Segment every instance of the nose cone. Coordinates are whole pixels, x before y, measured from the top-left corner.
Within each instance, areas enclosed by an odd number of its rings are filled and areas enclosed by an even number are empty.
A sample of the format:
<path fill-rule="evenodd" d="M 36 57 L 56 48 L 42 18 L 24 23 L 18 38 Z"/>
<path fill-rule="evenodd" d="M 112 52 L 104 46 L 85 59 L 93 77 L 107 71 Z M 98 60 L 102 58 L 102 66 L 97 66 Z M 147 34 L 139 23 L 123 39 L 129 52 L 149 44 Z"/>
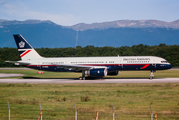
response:
<path fill-rule="evenodd" d="M 166 67 L 169 69 L 173 68 L 172 67 L 172 65 L 170 64 Z"/>

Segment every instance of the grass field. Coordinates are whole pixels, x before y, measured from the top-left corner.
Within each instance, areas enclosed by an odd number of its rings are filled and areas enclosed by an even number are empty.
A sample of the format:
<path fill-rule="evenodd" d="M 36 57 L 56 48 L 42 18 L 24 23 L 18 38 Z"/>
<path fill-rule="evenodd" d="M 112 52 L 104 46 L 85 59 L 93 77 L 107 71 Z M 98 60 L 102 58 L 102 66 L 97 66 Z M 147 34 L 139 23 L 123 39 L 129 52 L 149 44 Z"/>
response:
<path fill-rule="evenodd" d="M 99 111 L 99 120 L 108 120 L 112 119 L 112 105 L 114 105 L 115 116 L 115 120 L 150 120 L 150 105 L 152 105 L 153 113 L 158 113 L 158 119 L 163 120 L 179 120 L 179 83 L 175 83 L 137 84 L 29 84 L 25 83 L 21 84 L 12 84 L 0 83 L 0 120 L 7 120 L 8 115 L 8 111 L 7 100 L 10 104 L 11 112 L 11 120 L 26 120 L 35 119 L 37 120 L 40 113 L 39 103 L 40 101 L 43 111 L 43 120 L 74 120 L 75 111 L 74 106 L 75 103 L 77 108 L 78 114 L 78 120 L 95 120 L 96 111 Z M 17 73 L 26 74 L 25 78 L 26 77 L 31 78 L 77 78 L 82 74 L 74 73 L 56 73 L 46 72 L 43 74 L 37 74 L 37 70 L 0 70 L 0 73 Z M 127 72 L 122 71 L 116 78 L 148 78 L 151 72 L 131 72 Z M 155 73 L 155 77 L 178 77 L 179 70 L 170 70 L 166 71 L 158 71 Z"/>

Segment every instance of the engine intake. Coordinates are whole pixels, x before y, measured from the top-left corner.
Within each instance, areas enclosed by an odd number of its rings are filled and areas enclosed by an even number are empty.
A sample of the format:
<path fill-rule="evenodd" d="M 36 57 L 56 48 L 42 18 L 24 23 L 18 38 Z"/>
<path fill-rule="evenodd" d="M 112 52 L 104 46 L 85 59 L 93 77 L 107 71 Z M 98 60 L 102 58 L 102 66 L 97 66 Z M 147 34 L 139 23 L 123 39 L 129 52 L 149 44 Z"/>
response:
<path fill-rule="evenodd" d="M 105 68 L 96 68 L 98 69 L 93 69 L 86 71 L 85 70 L 85 75 L 96 77 L 102 77 L 107 76 L 107 69 Z"/>

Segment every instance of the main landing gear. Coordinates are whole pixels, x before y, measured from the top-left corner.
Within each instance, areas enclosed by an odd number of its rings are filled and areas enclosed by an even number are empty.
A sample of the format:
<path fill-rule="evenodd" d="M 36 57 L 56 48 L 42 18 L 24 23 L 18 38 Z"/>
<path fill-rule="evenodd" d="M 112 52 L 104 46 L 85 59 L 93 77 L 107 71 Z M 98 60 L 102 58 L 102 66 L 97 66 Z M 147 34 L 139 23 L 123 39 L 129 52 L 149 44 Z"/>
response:
<path fill-rule="evenodd" d="M 79 80 L 85 80 L 85 71 L 82 71 L 82 77 L 79 77 Z"/>
<path fill-rule="evenodd" d="M 85 77 L 79 77 L 79 80 L 85 80 Z"/>
<path fill-rule="evenodd" d="M 157 72 L 155 70 L 151 70 L 150 79 L 151 80 L 152 80 L 154 75 L 153 72 Z"/>

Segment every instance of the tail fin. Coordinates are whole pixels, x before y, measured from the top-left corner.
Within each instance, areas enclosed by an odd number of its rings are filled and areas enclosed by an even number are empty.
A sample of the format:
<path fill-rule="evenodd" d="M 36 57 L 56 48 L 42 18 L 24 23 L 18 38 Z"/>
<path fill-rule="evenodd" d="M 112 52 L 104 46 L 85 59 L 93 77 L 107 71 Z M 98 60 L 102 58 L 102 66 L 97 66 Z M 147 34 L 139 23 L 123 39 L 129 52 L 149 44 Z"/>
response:
<path fill-rule="evenodd" d="M 18 34 L 17 35 L 13 35 L 18 49 L 20 56 L 22 60 L 28 60 L 42 58 L 34 49 L 22 36 L 23 35 Z"/>

